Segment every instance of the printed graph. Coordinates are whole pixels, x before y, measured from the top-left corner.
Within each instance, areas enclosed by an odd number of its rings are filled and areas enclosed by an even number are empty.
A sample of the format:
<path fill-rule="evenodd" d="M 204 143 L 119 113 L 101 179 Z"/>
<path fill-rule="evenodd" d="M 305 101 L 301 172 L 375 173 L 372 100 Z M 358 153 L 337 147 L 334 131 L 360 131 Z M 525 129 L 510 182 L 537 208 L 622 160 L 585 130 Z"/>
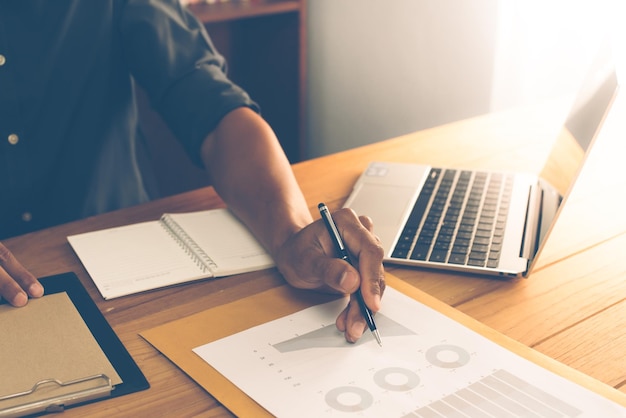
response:
<path fill-rule="evenodd" d="M 381 348 L 368 332 L 357 344 L 348 344 L 335 326 L 335 318 L 344 307 L 345 301 L 337 301 L 311 308 L 196 348 L 195 352 L 275 416 L 324 417 L 408 417 L 431 418 L 451 417 L 468 418 L 508 417 L 563 418 L 626 416 L 623 408 L 505 349 L 464 326 L 392 289 L 387 289 L 383 309 L 375 317 L 383 342 Z"/>
<path fill-rule="evenodd" d="M 347 349 L 373 341 L 373 337 L 367 332 L 355 345 L 349 345 L 344 342 L 342 338 L 338 338 L 338 333 L 335 325 L 331 324 L 305 334 L 282 341 L 278 343 L 272 344 L 274 348 L 283 353 L 314 348 L 343 348 Z M 381 314 L 375 317 L 378 329 L 383 329 L 386 337 L 394 337 L 412 335 L 416 333 Z"/>

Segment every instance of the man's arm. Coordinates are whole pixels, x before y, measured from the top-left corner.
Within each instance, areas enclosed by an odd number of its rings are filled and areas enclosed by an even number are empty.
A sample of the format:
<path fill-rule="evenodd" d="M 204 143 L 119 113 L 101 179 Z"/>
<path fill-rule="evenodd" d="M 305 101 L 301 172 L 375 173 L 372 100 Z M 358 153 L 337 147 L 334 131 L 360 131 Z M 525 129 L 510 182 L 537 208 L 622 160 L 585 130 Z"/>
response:
<path fill-rule="evenodd" d="M 218 192 L 233 211 L 253 232 L 273 256 L 278 268 L 289 284 L 299 288 L 315 289 L 352 294 L 360 287 L 367 305 L 374 312 L 378 311 L 385 284 L 382 263 L 383 252 L 378 240 L 372 232 L 372 222 L 366 217 L 357 217 L 350 209 L 342 209 L 333 215 L 347 246 L 357 263 L 358 269 L 335 257 L 333 244 L 321 220 L 314 222 L 287 160 L 272 130 L 262 118 L 249 108 L 241 107 L 227 114 L 202 144 L 202 158 Z M 16 306 L 25 305 L 29 297 L 40 297 L 44 290 L 34 276 L 19 263 L 6 247 L 0 243 L 0 296 Z M 356 300 L 352 300 L 337 319 L 337 326 L 345 335 L 347 340 L 353 342 L 360 338 L 366 326 Z"/>
<path fill-rule="evenodd" d="M 314 222 L 305 200 L 298 186 L 288 161 L 272 129 L 258 114 L 246 107 L 241 107 L 227 114 L 203 143 L 202 158 L 217 191 L 231 209 L 252 231 L 273 256 L 278 268 L 289 283 L 295 287 L 309 289 L 317 289 L 348 294 L 354 293 L 360 286 L 367 305 L 375 312 L 380 309 L 380 298 L 384 289 L 383 251 L 378 240 L 372 232 L 372 225 L 370 219 L 357 217 L 351 210 L 343 209 L 333 215 L 348 248 L 358 263 L 358 270 L 335 257 L 333 244 L 322 222 Z M 337 321 L 338 328 L 345 332 L 347 341 L 356 341 L 362 334 L 366 326 L 356 301 L 352 301 Z"/>
<path fill-rule="evenodd" d="M 272 254 L 290 237 L 312 222 L 312 217 L 292 173 L 290 165 L 272 131 L 265 121 L 254 111 L 245 107 L 240 107 L 227 114 L 205 141 L 202 148 L 202 158 L 214 185 L 219 194 L 233 211 L 246 223 Z"/>

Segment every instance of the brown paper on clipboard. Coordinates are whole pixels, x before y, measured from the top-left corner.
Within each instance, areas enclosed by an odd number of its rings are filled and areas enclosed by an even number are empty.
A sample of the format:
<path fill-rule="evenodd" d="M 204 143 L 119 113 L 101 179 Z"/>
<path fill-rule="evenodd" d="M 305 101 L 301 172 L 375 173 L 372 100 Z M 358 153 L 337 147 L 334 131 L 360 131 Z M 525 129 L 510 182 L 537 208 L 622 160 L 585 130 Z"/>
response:
<path fill-rule="evenodd" d="M 0 397 L 30 390 L 38 383 L 46 380 L 55 379 L 61 382 L 68 382 L 101 374 L 110 378 L 112 386 L 123 382 L 122 380 L 91 333 L 78 311 L 66 293 L 58 293 L 31 300 L 26 307 L 16 308 L 6 305 L 0 306 L 0 328 L 3 336 L 0 340 L 0 357 L 3 363 L 0 384 Z M 47 399 L 66 396 L 81 390 L 87 391 L 94 385 L 103 384 L 99 379 L 90 379 L 83 382 L 61 387 L 55 384 L 42 385 L 31 394 L 21 396 L 0 402 L 0 409 L 2 410 Z"/>
<path fill-rule="evenodd" d="M 142 332 L 141 336 L 167 357 L 233 413 L 238 416 L 271 416 L 267 411 L 192 351 L 196 347 L 290 314 L 314 305 L 332 300 L 328 296 L 306 291 L 299 291 L 287 286 L 281 286 L 262 293 L 192 315 Z M 444 303 L 406 283 L 394 276 L 386 274 L 386 284 L 423 304 L 432 308 L 511 351 L 545 368 L 622 405 L 626 406 L 626 395 L 607 385 L 538 352 L 492 329 Z"/>

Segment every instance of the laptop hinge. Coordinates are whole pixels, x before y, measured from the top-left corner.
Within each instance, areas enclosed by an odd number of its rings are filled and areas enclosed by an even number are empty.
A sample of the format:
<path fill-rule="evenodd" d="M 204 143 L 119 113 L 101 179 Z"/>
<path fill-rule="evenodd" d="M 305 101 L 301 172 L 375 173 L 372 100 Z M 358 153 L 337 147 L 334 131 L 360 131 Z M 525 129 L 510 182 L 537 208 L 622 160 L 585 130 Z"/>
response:
<path fill-rule="evenodd" d="M 529 189 L 529 195 L 523 237 L 520 250 L 520 256 L 530 261 L 536 252 L 537 248 L 537 237 L 541 220 L 542 190 L 539 184 L 534 184 Z"/>

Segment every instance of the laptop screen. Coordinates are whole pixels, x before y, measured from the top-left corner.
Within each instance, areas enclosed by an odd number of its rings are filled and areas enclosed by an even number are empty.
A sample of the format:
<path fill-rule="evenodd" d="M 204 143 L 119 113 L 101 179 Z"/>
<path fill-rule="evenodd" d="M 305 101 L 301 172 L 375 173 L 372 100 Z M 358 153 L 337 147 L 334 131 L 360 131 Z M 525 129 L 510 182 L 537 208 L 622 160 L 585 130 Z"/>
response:
<path fill-rule="evenodd" d="M 600 127 L 614 97 L 618 84 L 609 47 L 606 45 L 597 55 L 589 69 L 574 100 L 559 137 L 555 143 L 542 173 L 541 177 L 549 181 L 559 192 L 563 197 L 568 192 L 581 168 L 587 152 Z M 558 164 L 558 177 L 551 175 L 550 164 Z M 569 152 L 563 152 L 565 148 Z"/>
<path fill-rule="evenodd" d="M 540 176 L 556 189 L 559 195 L 554 199 L 544 199 L 542 210 L 542 217 L 539 227 L 537 245 L 534 259 L 545 242 L 547 236 L 553 225 L 564 202 L 581 170 L 589 150 L 599 131 L 618 89 L 618 83 L 611 51 L 609 45 L 605 44 L 598 52 L 582 82 L 560 134 L 555 143 Z"/>

